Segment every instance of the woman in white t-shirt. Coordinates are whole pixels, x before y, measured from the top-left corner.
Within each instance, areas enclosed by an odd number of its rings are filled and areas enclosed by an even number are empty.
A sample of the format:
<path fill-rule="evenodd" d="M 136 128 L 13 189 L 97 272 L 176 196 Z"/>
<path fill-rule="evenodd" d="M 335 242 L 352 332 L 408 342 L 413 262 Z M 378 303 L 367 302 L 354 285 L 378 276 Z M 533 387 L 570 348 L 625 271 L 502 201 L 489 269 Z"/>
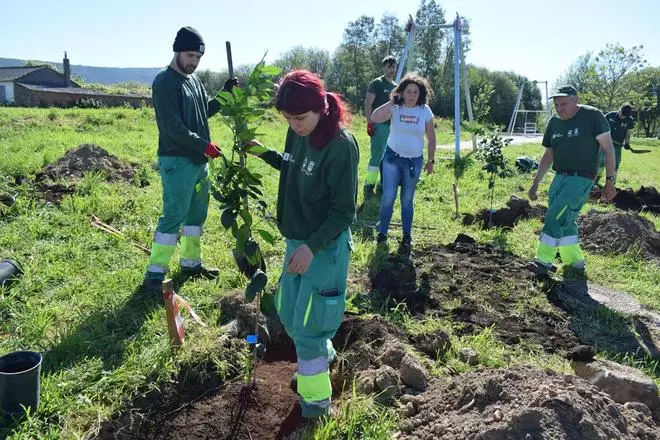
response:
<path fill-rule="evenodd" d="M 401 246 L 408 249 L 411 244 L 411 232 L 413 216 L 413 198 L 423 165 L 424 136 L 426 135 L 428 156 L 424 168 L 427 173 L 431 173 L 434 169 L 436 144 L 433 115 L 428 105 L 432 92 L 426 79 L 414 74 L 407 74 L 392 92 L 390 101 L 377 108 L 371 115 L 371 120 L 377 124 L 391 119 L 389 138 L 382 162 L 383 192 L 380 209 L 379 233 L 377 237 L 377 243 L 385 243 L 392 215 L 398 188 L 401 185 L 401 212 L 403 235 Z"/>

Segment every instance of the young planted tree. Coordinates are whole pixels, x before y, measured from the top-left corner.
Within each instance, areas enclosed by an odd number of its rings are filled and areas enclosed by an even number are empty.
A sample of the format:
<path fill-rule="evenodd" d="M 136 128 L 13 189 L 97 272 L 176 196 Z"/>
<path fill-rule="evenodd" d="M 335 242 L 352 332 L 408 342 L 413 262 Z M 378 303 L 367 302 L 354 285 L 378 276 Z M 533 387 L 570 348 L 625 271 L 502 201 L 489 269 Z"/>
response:
<path fill-rule="evenodd" d="M 513 139 L 500 137 L 498 133 L 494 133 L 489 137 L 485 138 L 478 143 L 476 155 L 477 159 L 484 163 L 483 168 L 489 175 L 490 202 L 489 227 L 492 223 L 493 205 L 495 181 L 497 177 L 506 177 L 510 173 L 506 158 L 502 152 L 502 148 L 508 146 Z"/>
<path fill-rule="evenodd" d="M 472 165 L 473 161 L 471 157 L 473 153 L 472 151 L 456 159 L 448 164 L 448 168 L 452 169 L 454 174 L 454 181 L 452 184 L 452 188 L 454 200 L 455 210 L 454 218 L 457 219 L 460 217 L 459 210 L 459 182 L 462 177 L 467 169 Z"/>
<path fill-rule="evenodd" d="M 265 111 L 264 104 L 271 101 L 275 88 L 274 77 L 281 72 L 277 66 L 266 66 L 263 60 L 254 67 L 247 80 L 241 87 L 233 87 L 231 91 L 220 91 L 216 97 L 221 103 L 220 115 L 225 124 L 233 131 L 233 147 L 210 166 L 211 195 L 219 202 L 221 211 L 221 225 L 230 231 L 235 240 L 234 258 L 240 271 L 250 279 L 246 292 L 246 300 L 251 301 L 265 288 L 267 281 L 265 266 L 258 238 L 272 244 L 275 240 L 271 231 L 272 227 L 264 220 L 267 206 L 263 198 L 261 175 L 250 170 L 247 166 L 246 143 L 256 137 L 258 122 Z M 262 308 L 265 301 L 261 301 Z"/>

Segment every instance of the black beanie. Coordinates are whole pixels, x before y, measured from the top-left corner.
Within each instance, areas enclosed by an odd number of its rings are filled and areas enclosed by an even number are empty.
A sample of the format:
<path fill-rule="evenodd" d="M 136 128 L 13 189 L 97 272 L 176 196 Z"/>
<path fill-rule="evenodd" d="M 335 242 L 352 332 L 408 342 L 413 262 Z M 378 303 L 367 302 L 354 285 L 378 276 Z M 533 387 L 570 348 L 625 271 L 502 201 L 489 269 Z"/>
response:
<path fill-rule="evenodd" d="M 205 46 L 202 37 L 197 30 L 191 27 L 182 27 L 177 33 L 173 46 L 174 53 L 175 52 L 196 51 L 204 54 Z"/>

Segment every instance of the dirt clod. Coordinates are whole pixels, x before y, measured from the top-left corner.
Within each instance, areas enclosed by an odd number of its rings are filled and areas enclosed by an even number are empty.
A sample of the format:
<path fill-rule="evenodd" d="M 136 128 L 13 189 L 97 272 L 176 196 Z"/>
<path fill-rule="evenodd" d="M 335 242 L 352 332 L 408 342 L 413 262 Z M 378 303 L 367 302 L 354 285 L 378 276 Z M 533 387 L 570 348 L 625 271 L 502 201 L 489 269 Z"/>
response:
<path fill-rule="evenodd" d="M 621 189 L 617 188 L 617 193 L 612 202 L 616 208 L 628 211 L 642 211 L 651 212 L 656 214 L 660 214 L 660 194 L 656 188 L 652 186 L 641 186 L 639 190 L 635 191 L 631 188 Z M 598 200 L 602 195 L 602 189 L 598 188 L 592 191 L 590 195 L 590 200 Z"/>
<path fill-rule="evenodd" d="M 484 209 L 473 215 L 469 214 L 464 216 L 463 223 L 466 226 L 474 224 L 478 224 L 484 228 L 495 227 L 510 229 L 521 219 L 536 218 L 542 219 L 548 209 L 540 205 L 531 206 L 528 200 L 522 199 L 512 195 L 505 208 L 501 208 L 492 213 L 492 220 L 490 210 Z"/>
<path fill-rule="evenodd" d="M 596 353 L 594 347 L 586 345 L 577 345 L 571 352 L 569 358 L 571 360 L 581 362 L 589 362 L 593 360 Z"/>

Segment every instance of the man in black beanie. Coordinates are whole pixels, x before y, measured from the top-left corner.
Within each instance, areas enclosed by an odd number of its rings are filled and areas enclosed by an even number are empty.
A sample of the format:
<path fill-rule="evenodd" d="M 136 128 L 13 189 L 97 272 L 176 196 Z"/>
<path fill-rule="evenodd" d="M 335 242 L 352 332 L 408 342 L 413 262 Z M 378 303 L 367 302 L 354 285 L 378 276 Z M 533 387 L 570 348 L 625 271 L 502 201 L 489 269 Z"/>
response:
<path fill-rule="evenodd" d="M 199 32 L 191 27 L 183 27 L 178 31 L 173 46 L 174 56 L 169 66 L 157 74 L 152 86 L 152 94 L 159 134 L 158 149 L 158 161 L 163 191 L 163 204 L 162 213 L 155 231 L 144 283 L 145 289 L 155 294 L 162 294 L 162 282 L 169 267 L 170 260 L 175 251 L 180 232 L 180 269 L 186 276 L 197 276 L 213 279 L 219 275 L 219 270 L 206 267 L 202 264 L 200 242 L 202 228 L 207 216 L 209 199 L 208 172 L 207 159 L 213 159 L 221 155 L 219 147 L 211 142 L 208 119 L 219 111 L 220 105 L 218 101 L 209 97 L 202 83 L 194 74 L 205 51 L 205 44 Z"/>

